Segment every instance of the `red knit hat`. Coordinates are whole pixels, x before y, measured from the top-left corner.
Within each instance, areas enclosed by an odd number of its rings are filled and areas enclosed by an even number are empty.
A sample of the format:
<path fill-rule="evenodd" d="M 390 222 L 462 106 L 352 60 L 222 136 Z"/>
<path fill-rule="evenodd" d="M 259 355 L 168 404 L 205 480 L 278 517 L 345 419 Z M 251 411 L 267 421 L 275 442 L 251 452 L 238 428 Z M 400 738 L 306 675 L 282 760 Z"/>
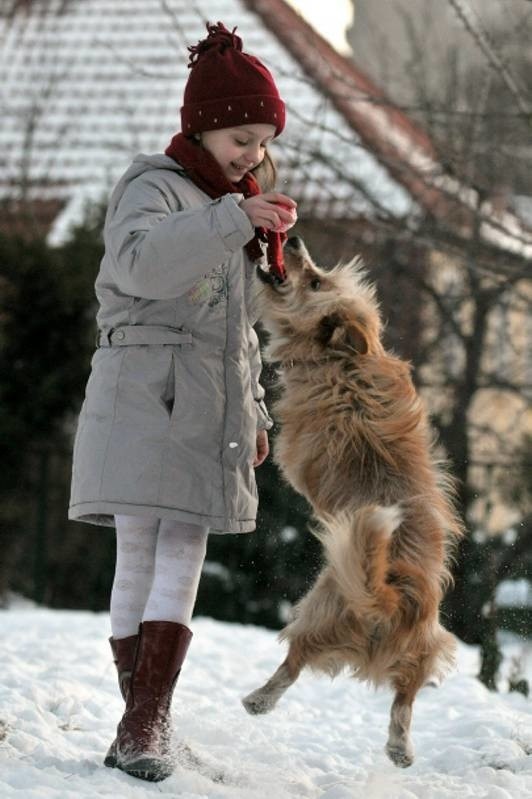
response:
<path fill-rule="evenodd" d="M 282 132 L 285 124 L 285 105 L 280 96 L 270 72 L 257 58 L 242 51 L 242 39 L 235 34 L 236 28 L 231 32 L 219 21 L 216 25 L 207 23 L 208 36 L 196 45 L 188 48 L 191 54 L 188 66 L 191 70 L 184 94 L 184 103 L 181 109 L 182 132 L 187 136 L 204 131 L 257 123 L 273 124 L 276 129 L 276 136 Z"/>

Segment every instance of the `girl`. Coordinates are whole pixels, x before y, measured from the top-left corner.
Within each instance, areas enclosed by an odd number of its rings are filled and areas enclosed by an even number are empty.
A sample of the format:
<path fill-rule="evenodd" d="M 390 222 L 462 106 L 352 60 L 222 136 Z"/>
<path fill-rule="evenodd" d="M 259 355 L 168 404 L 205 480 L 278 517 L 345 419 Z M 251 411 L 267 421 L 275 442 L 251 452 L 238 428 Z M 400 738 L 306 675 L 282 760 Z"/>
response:
<path fill-rule="evenodd" d="M 69 518 L 117 528 L 117 563 L 111 598 L 111 646 L 126 707 L 104 763 L 146 780 L 161 780 L 171 774 L 169 716 L 172 693 L 192 635 L 189 628 L 209 532 L 237 533 L 253 531 L 258 503 L 253 470 L 268 456 L 268 430 L 271 426 L 259 380 L 261 366 L 252 300 L 254 263 L 265 254 L 272 274 L 284 278 L 280 230 L 295 222 L 295 202 L 271 190 L 261 194 L 258 180 L 269 189 L 275 171 L 265 148 L 283 130 L 286 110 L 270 73 L 259 60 L 242 51 L 242 40 L 219 23 L 207 26 L 208 37 L 190 49 L 190 73 L 181 110 L 182 132 L 174 137 L 164 155 L 138 156 L 117 185 L 111 197 L 104 227 L 105 252 L 96 284 L 99 336 L 74 445 L 72 489 Z"/>

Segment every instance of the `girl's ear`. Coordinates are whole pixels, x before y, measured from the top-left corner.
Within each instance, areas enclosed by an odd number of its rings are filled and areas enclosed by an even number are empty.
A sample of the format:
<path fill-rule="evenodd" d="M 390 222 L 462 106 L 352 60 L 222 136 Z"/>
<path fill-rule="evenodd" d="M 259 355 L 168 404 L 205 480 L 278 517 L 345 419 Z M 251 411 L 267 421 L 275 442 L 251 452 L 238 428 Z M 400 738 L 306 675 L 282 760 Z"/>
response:
<path fill-rule="evenodd" d="M 343 319 L 339 313 L 332 313 L 322 318 L 318 325 L 317 341 L 325 348 L 339 349 L 347 347 L 354 350 L 359 354 L 366 354 L 368 351 L 368 340 L 362 327 L 350 320 Z"/>

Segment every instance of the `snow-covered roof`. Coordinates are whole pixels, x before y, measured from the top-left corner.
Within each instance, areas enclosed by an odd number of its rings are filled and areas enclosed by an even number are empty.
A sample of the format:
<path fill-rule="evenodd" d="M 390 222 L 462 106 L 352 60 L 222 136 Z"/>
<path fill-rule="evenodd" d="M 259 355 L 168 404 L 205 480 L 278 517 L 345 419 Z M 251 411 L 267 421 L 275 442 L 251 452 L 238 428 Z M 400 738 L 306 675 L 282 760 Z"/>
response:
<path fill-rule="evenodd" d="M 237 26 L 246 50 L 259 56 L 272 69 L 288 109 L 287 128 L 272 148 L 280 168 L 279 188 L 298 199 L 300 214 L 318 218 L 405 217 L 421 209 L 451 226 L 455 234 L 466 239 L 473 235 L 480 215 L 480 237 L 490 248 L 532 258 L 532 232 L 516 210 L 499 213 L 489 200 L 480 200 L 477 191 L 444 171 L 431 138 L 405 114 L 399 110 L 354 62 L 340 54 L 283 0 L 4 0 L 0 8 L 0 197 L 62 198 L 68 203 L 53 232 L 60 238 L 72 217 L 78 215 L 85 197 L 104 197 L 137 152 L 161 152 L 179 125 L 179 108 L 187 75 L 188 45 L 205 36 L 205 21 L 223 21 L 229 28 Z"/>
<path fill-rule="evenodd" d="M 413 206 L 412 197 L 367 148 L 329 98 L 308 79 L 297 60 L 274 32 L 265 26 L 259 12 L 242 0 L 36 0 L 18 4 L 15 12 L 4 11 L 0 19 L 0 106 L 2 121 L 0 132 L 0 196 L 14 196 L 23 189 L 40 198 L 61 197 L 69 201 L 68 212 L 58 224 L 60 229 L 86 196 L 105 195 L 137 152 L 161 152 L 179 127 L 179 108 L 188 71 L 186 46 L 205 36 L 205 20 L 221 20 L 230 28 L 237 25 L 246 50 L 257 55 L 272 69 L 288 109 L 288 125 L 272 151 L 279 165 L 279 187 L 299 200 L 301 213 L 346 217 L 375 214 L 375 208 L 395 216 L 409 213 Z M 290 164 L 297 160 L 297 169 L 291 171 Z"/>

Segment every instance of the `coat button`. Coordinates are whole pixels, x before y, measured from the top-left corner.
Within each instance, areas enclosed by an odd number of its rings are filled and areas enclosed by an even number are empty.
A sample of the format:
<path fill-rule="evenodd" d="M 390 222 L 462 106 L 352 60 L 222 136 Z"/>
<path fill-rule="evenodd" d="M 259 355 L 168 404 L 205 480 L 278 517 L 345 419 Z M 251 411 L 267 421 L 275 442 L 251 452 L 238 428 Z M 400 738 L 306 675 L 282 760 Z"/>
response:
<path fill-rule="evenodd" d="M 231 442 L 229 442 L 229 448 L 234 448 L 238 447 L 238 443 L 233 441 Z"/>
<path fill-rule="evenodd" d="M 123 340 L 125 337 L 125 332 L 121 330 L 118 330 L 115 335 L 118 340 Z"/>

